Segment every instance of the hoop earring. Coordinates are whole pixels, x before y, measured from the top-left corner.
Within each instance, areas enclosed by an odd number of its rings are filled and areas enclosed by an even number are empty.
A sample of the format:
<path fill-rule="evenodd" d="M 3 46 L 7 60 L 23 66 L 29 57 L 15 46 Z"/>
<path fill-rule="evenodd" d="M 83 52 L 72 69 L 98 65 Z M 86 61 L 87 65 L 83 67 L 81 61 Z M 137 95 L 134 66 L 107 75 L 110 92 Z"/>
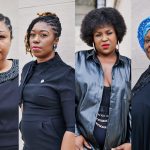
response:
<path fill-rule="evenodd" d="M 57 46 L 55 43 L 53 46 L 53 50 L 56 50 Z"/>
<path fill-rule="evenodd" d="M 116 47 L 116 50 L 119 51 L 119 44 L 120 44 L 118 40 Z"/>
<path fill-rule="evenodd" d="M 96 50 L 94 42 L 93 41 L 93 45 L 92 43 L 94 51 L 96 52 Z"/>

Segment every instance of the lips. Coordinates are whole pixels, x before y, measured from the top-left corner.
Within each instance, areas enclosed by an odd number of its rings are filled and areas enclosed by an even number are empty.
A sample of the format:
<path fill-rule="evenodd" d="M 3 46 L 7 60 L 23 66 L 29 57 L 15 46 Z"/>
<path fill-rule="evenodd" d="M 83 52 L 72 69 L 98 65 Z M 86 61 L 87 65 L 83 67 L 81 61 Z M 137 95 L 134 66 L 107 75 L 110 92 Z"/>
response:
<path fill-rule="evenodd" d="M 34 51 L 38 51 L 42 49 L 42 48 L 37 46 L 33 46 L 32 49 Z"/>
<path fill-rule="evenodd" d="M 104 44 L 102 45 L 103 49 L 108 49 L 110 45 L 111 44 Z"/>

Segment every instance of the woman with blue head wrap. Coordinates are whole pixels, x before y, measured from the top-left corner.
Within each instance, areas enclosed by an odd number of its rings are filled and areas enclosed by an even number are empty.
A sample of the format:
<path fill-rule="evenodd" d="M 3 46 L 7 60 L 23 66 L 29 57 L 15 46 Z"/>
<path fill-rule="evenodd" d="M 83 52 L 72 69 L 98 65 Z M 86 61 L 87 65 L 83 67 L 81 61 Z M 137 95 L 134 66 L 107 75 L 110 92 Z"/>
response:
<path fill-rule="evenodd" d="M 141 47 L 146 53 L 146 54 L 149 52 L 147 52 L 150 45 L 149 42 L 150 44 L 150 17 L 149 17 L 145 19 L 140 23 L 140 24 L 138 28 L 138 37 L 137 35 L 139 43 Z M 150 56 L 147 57 L 150 59 Z"/>
<path fill-rule="evenodd" d="M 150 65 L 147 70 L 143 73 L 134 87 L 132 91 L 132 150 L 150 150 Z M 141 47 L 144 51 L 149 59 L 150 59 L 150 17 L 148 17 L 141 22 L 138 28 L 138 40 Z"/>

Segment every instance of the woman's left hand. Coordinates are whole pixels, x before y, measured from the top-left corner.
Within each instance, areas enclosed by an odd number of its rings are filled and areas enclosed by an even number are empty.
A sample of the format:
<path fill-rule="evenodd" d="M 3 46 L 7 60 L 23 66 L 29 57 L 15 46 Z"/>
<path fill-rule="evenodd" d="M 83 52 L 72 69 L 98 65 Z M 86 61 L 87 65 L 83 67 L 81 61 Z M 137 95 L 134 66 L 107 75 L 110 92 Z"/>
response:
<path fill-rule="evenodd" d="M 131 143 L 125 143 L 115 148 L 110 149 L 112 150 L 131 150 Z"/>

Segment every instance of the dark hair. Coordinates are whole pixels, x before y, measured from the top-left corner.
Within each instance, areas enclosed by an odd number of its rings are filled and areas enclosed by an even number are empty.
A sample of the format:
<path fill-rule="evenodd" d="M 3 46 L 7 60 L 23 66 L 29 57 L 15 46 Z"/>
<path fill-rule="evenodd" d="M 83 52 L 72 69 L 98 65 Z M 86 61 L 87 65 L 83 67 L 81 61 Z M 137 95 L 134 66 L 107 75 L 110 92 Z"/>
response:
<path fill-rule="evenodd" d="M 10 32 L 10 38 L 12 39 L 13 38 L 12 31 L 12 27 L 10 19 L 6 16 L 4 16 L 4 15 L 0 13 L 0 22 L 3 21 L 9 30 Z"/>
<path fill-rule="evenodd" d="M 115 8 L 107 7 L 102 7 L 104 8 L 96 9 L 95 9 L 89 12 L 84 18 L 81 25 L 81 34 L 80 36 L 83 41 L 89 46 L 93 46 L 93 34 L 95 30 L 97 27 L 101 27 L 105 25 L 109 25 L 113 26 L 116 33 L 117 39 L 119 42 L 119 44 L 122 40 L 124 35 L 125 35 L 126 31 L 126 26 L 124 20 L 122 16 Z"/>
<path fill-rule="evenodd" d="M 62 28 L 61 29 L 61 24 L 59 19 L 56 14 L 49 12 L 45 12 L 41 14 L 38 13 L 37 15 L 39 15 L 38 17 L 33 20 L 32 21 L 27 30 L 27 35 L 26 33 L 25 40 L 26 52 L 30 52 L 31 53 L 29 40 L 30 38 L 30 34 L 33 27 L 37 22 L 44 22 L 51 26 L 54 32 L 56 37 L 60 37 Z"/>

